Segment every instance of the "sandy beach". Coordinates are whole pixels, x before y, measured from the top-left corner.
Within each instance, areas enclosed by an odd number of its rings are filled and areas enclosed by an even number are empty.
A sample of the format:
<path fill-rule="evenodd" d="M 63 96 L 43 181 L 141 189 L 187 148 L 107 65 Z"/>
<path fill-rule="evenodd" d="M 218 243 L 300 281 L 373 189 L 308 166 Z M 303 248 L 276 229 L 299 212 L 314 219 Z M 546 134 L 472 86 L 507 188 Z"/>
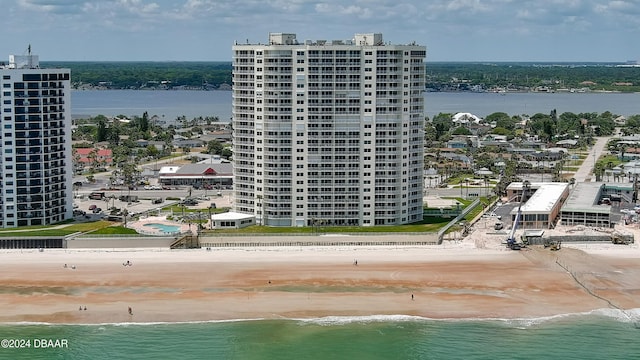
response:
<path fill-rule="evenodd" d="M 148 249 L 122 250 L 4 250 L 0 252 L 1 272 L 0 322 L 102 323 L 204 321 L 211 320 L 274 318 L 303 318 L 333 316 L 410 315 L 432 318 L 530 318 L 582 312 L 605 308 L 630 310 L 622 313 L 633 314 L 640 304 L 640 251 L 637 245 L 621 246 L 602 244 L 565 246 L 555 253 L 538 246 L 516 252 L 484 244 L 482 249 L 466 241 L 438 246 L 410 247 L 311 247 L 175 250 Z"/>

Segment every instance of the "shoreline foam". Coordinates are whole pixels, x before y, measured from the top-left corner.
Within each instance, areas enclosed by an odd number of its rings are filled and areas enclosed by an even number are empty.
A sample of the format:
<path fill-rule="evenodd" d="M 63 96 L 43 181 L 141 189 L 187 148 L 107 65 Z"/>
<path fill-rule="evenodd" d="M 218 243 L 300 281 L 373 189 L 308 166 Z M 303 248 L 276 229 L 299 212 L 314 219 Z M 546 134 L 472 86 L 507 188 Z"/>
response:
<path fill-rule="evenodd" d="M 527 318 L 435 318 L 400 314 L 392 315 L 338 316 L 328 316 L 313 318 L 248 318 L 213 320 L 178 321 L 174 322 L 147 322 L 101 323 L 61 323 L 39 322 L 0 322 L 0 327 L 7 326 L 87 326 L 91 327 L 102 326 L 125 327 L 141 326 L 170 325 L 215 324 L 222 323 L 238 323 L 268 321 L 283 321 L 298 322 L 304 324 L 325 325 L 329 326 L 359 323 L 410 322 L 499 322 L 513 324 L 526 327 L 538 325 L 548 322 L 564 319 L 593 317 L 591 316 L 603 317 L 623 323 L 634 323 L 640 320 L 640 308 L 629 309 L 624 311 L 607 308 L 602 308 L 584 312 L 559 314 L 547 316 Z M 620 313 L 632 313 L 639 319 L 633 319 Z"/>

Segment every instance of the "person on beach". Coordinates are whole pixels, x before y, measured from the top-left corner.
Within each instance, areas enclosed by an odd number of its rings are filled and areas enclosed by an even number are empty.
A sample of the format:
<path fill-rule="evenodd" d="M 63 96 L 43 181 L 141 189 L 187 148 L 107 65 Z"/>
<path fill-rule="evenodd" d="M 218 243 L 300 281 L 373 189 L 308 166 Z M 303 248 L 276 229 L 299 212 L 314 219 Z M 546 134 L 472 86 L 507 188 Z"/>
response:
<path fill-rule="evenodd" d="M 128 311 L 129 315 L 133 315 L 132 312 L 132 308 L 130 307 L 128 307 Z"/>
<path fill-rule="evenodd" d="M 82 311 L 82 306 L 80 306 L 79 309 L 79 311 Z"/>
<path fill-rule="evenodd" d="M 413 302 L 414 298 L 414 294 L 411 294 L 411 299 Z"/>
<path fill-rule="evenodd" d="M 87 307 L 85 305 L 84 308 L 85 312 L 87 309 Z"/>

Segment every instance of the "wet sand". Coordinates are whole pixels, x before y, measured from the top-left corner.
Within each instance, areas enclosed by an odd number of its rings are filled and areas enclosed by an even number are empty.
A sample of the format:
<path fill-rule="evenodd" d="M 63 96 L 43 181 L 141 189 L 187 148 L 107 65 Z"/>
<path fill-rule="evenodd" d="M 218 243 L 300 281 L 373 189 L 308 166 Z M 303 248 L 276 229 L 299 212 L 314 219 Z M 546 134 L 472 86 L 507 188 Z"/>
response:
<path fill-rule="evenodd" d="M 542 248 L 530 248 L 519 252 L 502 249 L 474 249 L 440 246 L 396 248 L 285 248 L 190 250 L 132 250 L 128 251 L 68 250 L 23 251 L 7 250 L 0 252 L 2 267 L 0 274 L 0 322 L 94 323 L 169 322 L 272 318 L 303 318 L 332 316 L 411 315 L 433 318 L 531 318 L 589 311 L 603 308 L 640 309 L 640 264 L 637 246 L 632 244 L 633 251 L 607 250 L 593 246 L 581 249 L 565 247 L 556 253 Z M 130 306 L 134 315 L 127 313 Z M 132 266 L 123 266 L 129 260 Z"/>

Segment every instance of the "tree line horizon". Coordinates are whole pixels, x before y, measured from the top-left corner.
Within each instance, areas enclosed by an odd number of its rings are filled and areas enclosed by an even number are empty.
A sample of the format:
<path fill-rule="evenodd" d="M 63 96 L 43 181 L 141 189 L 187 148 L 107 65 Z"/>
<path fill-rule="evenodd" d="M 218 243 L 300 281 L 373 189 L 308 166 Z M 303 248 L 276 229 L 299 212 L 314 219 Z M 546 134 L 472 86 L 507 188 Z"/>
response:
<path fill-rule="evenodd" d="M 614 63 L 509 63 L 427 62 L 426 71 L 426 88 L 432 91 L 488 91 L 498 88 L 525 91 L 543 87 L 552 91 L 560 89 L 586 89 L 597 91 L 640 92 L 640 67 Z M 232 82 L 232 62 L 161 62 L 145 61 L 137 62 L 53 61 L 41 63 L 42 67 L 67 68 L 71 70 L 72 87 L 77 88 L 87 87 L 113 89 L 176 89 L 183 88 L 209 90 L 228 89 Z"/>

